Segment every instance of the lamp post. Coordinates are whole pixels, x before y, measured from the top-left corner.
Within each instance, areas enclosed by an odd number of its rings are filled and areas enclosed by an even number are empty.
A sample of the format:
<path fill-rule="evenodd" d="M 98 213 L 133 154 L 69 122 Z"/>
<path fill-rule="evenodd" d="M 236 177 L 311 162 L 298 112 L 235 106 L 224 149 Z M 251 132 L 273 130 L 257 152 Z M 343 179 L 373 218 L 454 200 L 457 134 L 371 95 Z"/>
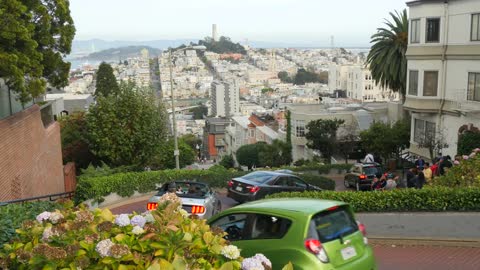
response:
<path fill-rule="evenodd" d="M 180 169 L 180 165 L 179 158 L 180 153 L 178 147 L 177 128 L 176 124 L 175 105 L 174 93 L 173 74 L 173 70 L 172 55 L 173 49 L 169 47 L 169 66 L 171 95 L 172 119 L 173 130 L 174 144 L 174 155 L 175 159 L 176 169 Z M 197 50 L 204 50 L 207 48 L 204 46 L 190 46 L 183 48 L 176 51 L 182 51 L 190 49 Z"/>

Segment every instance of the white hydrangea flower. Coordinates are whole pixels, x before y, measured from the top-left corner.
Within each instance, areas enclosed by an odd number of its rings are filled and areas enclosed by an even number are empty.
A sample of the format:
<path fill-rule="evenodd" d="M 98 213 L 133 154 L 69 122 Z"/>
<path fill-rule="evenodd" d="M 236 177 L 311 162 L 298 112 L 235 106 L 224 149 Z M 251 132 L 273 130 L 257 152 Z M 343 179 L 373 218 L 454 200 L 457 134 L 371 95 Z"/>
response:
<path fill-rule="evenodd" d="M 121 214 L 117 216 L 116 216 L 115 220 L 115 224 L 116 224 L 121 227 L 127 226 L 130 225 L 130 220 L 128 214 Z"/>
<path fill-rule="evenodd" d="M 227 258 L 234 260 L 238 258 L 240 255 L 240 251 L 236 246 L 232 245 L 227 245 L 229 246 L 224 246 L 221 251 L 221 254 Z"/>
<path fill-rule="evenodd" d="M 242 270 L 264 270 L 264 265 L 263 267 L 262 262 L 252 257 L 251 258 L 247 258 L 242 261 Z"/>
<path fill-rule="evenodd" d="M 37 214 L 36 220 L 41 223 L 42 222 L 49 219 L 51 215 L 51 213 L 47 211 L 45 211 L 43 212 L 38 215 Z"/>
<path fill-rule="evenodd" d="M 136 226 L 132 229 L 132 233 L 136 235 L 139 235 L 144 233 L 145 232 L 144 229 L 139 226 Z"/>
<path fill-rule="evenodd" d="M 143 228 L 146 222 L 146 221 L 145 217 L 144 217 L 140 215 L 135 215 L 130 221 L 131 225 L 135 226 L 139 226 L 139 227 Z"/>
<path fill-rule="evenodd" d="M 110 251 L 111 247 L 115 244 L 109 239 L 107 239 L 100 241 L 96 246 L 96 250 L 102 258 L 103 257 L 107 257 L 111 255 Z"/>
<path fill-rule="evenodd" d="M 64 218 L 64 216 L 59 212 L 52 212 L 49 218 L 50 221 L 54 224 L 58 223 L 60 220 Z"/>
<path fill-rule="evenodd" d="M 252 257 L 259 261 L 264 263 L 270 267 L 272 267 L 272 264 L 270 260 L 264 255 L 260 253 L 258 253 Z"/>
<path fill-rule="evenodd" d="M 144 214 L 144 217 L 147 223 L 153 223 L 155 220 L 153 216 L 149 211 L 148 213 Z"/>

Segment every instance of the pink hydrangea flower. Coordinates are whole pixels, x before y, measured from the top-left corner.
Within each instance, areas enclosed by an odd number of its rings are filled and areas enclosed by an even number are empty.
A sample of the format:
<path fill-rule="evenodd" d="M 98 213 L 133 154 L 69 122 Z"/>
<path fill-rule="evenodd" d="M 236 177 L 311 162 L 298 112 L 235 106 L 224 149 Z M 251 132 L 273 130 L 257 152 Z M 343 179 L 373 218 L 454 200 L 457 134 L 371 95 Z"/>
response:
<path fill-rule="evenodd" d="M 454 165 L 459 165 L 461 163 L 457 160 L 455 160 L 454 163 Z"/>
<path fill-rule="evenodd" d="M 466 160 L 470 159 L 469 158 L 469 156 L 465 155 L 463 155 L 463 159 Z"/>

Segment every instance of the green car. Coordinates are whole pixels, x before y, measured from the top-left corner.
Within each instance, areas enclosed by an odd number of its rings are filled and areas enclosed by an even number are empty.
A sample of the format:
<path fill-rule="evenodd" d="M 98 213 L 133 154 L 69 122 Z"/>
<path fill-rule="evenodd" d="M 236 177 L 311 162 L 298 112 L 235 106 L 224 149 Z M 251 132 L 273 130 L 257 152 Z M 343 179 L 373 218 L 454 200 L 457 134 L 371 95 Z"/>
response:
<path fill-rule="evenodd" d="M 270 259 L 274 269 L 280 269 L 290 261 L 294 264 L 294 270 L 301 270 L 325 269 L 372 270 L 377 269 L 372 250 L 366 237 L 365 227 L 354 219 L 353 212 L 348 204 L 335 201 L 308 199 L 287 198 L 283 199 L 269 199 L 256 201 L 240 205 L 224 211 L 212 217 L 208 222 L 211 226 L 218 226 L 229 234 L 225 238 L 240 248 L 243 257 L 249 257 L 261 252 Z"/>

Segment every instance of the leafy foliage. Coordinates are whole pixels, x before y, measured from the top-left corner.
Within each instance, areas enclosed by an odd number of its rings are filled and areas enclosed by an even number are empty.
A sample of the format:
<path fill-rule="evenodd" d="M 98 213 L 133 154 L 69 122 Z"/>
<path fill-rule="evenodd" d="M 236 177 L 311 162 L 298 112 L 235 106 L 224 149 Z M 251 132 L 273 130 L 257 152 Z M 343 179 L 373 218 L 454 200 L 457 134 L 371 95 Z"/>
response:
<path fill-rule="evenodd" d="M 459 155 L 468 155 L 471 151 L 471 150 L 476 148 L 480 148 L 480 132 L 465 132 L 459 136 L 458 145 L 458 149 L 457 151 Z"/>
<path fill-rule="evenodd" d="M 475 151 L 468 156 L 463 156 L 461 161 L 459 161 L 459 164 L 449 168 L 443 176 L 433 178 L 433 186 L 443 186 L 456 188 L 467 187 L 475 187 L 480 188 L 480 149 L 477 148 Z"/>
<path fill-rule="evenodd" d="M 372 47 L 367 57 L 367 62 L 371 71 L 372 77 L 375 81 L 383 87 L 389 88 L 395 92 L 400 92 L 404 97 L 406 89 L 407 60 L 405 56 L 408 44 L 408 21 L 406 8 L 401 12 L 390 13 L 393 22 L 385 21 L 386 28 L 377 28 L 377 32 L 371 38 Z"/>
<path fill-rule="evenodd" d="M 119 91 L 120 91 L 119 86 L 113 73 L 113 68 L 108 63 L 102 62 L 99 67 L 96 73 L 96 85 L 95 96 L 101 95 L 105 97 L 111 95 L 118 95 Z"/>
<path fill-rule="evenodd" d="M 351 205 L 356 212 L 392 212 L 415 211 L 480 211 L 480 189 L 476 188 L 454 188 L 436 187 L 434 188 L 412 189 L 398 189 L 390 191 L 376 192 L 356 192 L 352 191 L 340 192 L 333 191 L 280 193 L 268 196 L 268 198 L 291 198 L 298 197 L 342 201 Z"/>
<path fill-rule="evenodd" d="M 92 163 L 98 164 L 97 159 L 90 149 L 87 138 L 88 137 L 85 117 L 85 113 L 75 113 L 70 115 L 64 116 L 58 119 L 61 128 L 62 154 L 64 163 L 74 161 L 77 169 L 77 170 L 87 168 Z"/>
<path fill-rule="evenodd" d="M 196 135 L 192 134 L 187 134 L 182 136 L 179 138 L 193 149 L 196 150 L 196 147 L 201 145 L 202 144 L 202 140 L 197 137 Z"/>
<path fill-rule="evenodd" d="M 209 51 L 210 51 L 221 54 L 226 53 L 237 53 L 245 55 L 246 51 L 244 47 L 238 43 L 233 43 L 229 37 L 221 36 L 219 40 L 220 41 L 215 41 L 211 38 L 209 37 L 205 37 L 204 40 L 199 40 L 198 45 L 202 45 L 206 47 L 208 52 Z"/>
<path fill-rule="evenodd" d="M 295 85 L 304 85 L 305 83 L 316 82 L 321 82 L 320 76 L 317 74 L 313 72 L 308 71 L 302 68 L 299 68 L 297 72 L 293 81 Z"/>
<path fill-rule="evenodd" d="M 288 72 L 284 71 L 280 71 L 277 76 L 281 81 L 281 82 L 286 83 L 292 83 L 293 81 L 293 79 L 289 76 Z"/>
<path fill-rule="evenodd" d="M 240 270 L 242 258 L 238 249 L 230 245 L 223 237 L 227 234 L 220 229 L 211 229 L 205 220 L 194 218 L 187 218 L 178 201 L 178 197 L 173 194 L 161 198 L 158 208 L 150 213 L 141 215 L 136 214 L 115 216 L 107 209 L 90 211 L 82 205 L 74 208 L 68 207 L 39 215 L 43 220 L 28 221 L 23 224 L 12 244 L 6 244 L 0 251 L 0 267 L 7 269 L 151 269 L 223 269 Z"/>
<path fill-rule="evenodd" d="M 233 168 L 235 165 L 234 160 L 232 156 L 233 155 L 224 155 L 222 159 L 219 164 L 225 168 L 230 169 L 228 168 Z"/>
<path fill-rule="evenodd" d="M 317 120 L 311 121 L 307 124 L 306 128 L 308 131 L 305 136 L 308 141 L 307 146 L 312 149 L 315 149 L 320 151 L 327 162 L 330 162 L 330 159 L 334 153 L 335 145 L 337 141 L 337 129 L 346 121 L 338 119 L 330 120 L 332 119 L 323 120 L 322 118 Z"/>
<path fill-rule="evenodd" d="M 34 0 L 28 1 L 10 0 L 0 2 L 0 56 L 0 78 L 4 79 L 7 87 L 18 94 L 18 99 L 23 103 L 30 101 L 32 97 L 36 97 L 44 93 L 47 82 L 54 87 L 65 87 L 68 83 L 68 75 L 71 63 L 64 62 L 63 57 L 70 53 L 73 38 L 75 33 L 75 29 L 69 8 L 69 0 Z"/>
<path fill-rule="evenodd" d="M 292 160 L 291 150 L 291 146 L 286 142 L 276 139 L 271 143 L 273 144 L 268 144 L 264 146 L 258 154 L 259 158 L 259 163 L 265 166 L 274 167 L 278 167 L 290 164 Z"/>
<path fill-rule="evenodd" d="M 205 115 L 206 117 L 208 114 L 208 108 L 204 105 L 200 105 L 202 106 L 196 107 L 194 108 L 189 111 L 193 112 L 193 118 L 197 120 L 198 119 L 203 119 Z"/>
<path fill-rule="evenodd" d="M 313 174 L 297 173 L 296 175 L 308 183 L 316 186 L 319 187 L 324 190 L 335 190 L 335 181 L 329 178 L 322 176 Z"/>
<path fill-rule="evenodd" d="M 155 98 L 150 90 L 136 87 L 132 82 L 120 84 L 119 94 L 116 96 L 111 95 L 107 96 L 101 95 L 97 97 L 97 104 L 90 108 L 89 112 L 86 117 L 89 143 L 93 153 L 111 166 L 132 165 L 137 165 L 142 167 L 150 163 L 164 141 L 166 136 L 166 112 L 162 104 L 156 105 Z"/>
<path fill-rule="evenodd" d="M 48 201 L 40 201 L 38 202 L 29 202 L 18 204 L 11 204 L 4 206 L 0 206 L 0 248 L 11 239 L 17 235 L 15 230 L 21 227 L 22 223 L 26 220 L 33 219 L 40 213 L 44 211 L 50 211 L 54 209 L 60 207 L 56 203 Z"/>
<path fill-rule="evenodd" d="M 408 121 L 398 121 L 392 126 L 389 124 L 381 122 L 374 122 L 369 129 L 361 132 L 360 135 L 361 143 L 366 150 L 380 155 L 386 160 L 394 155 L 398 158 L 401 151 L 409 147 L 410 137 L 410 126 Z"/>
<path fill-rule="evenodd" d="M 171 137 L 167 142 L 161 146 L 151 162 L 149 164 L 152 169 L 173 169 L 176 167 L 174 153 L 174 141 Z M 180 164 L 180 168 L 184 167 L 193 163 L 197 155 L 194 149 L 182 139 L 178 139 L 178 148 L 180 153 L 179 158 Z"/>
<path fill-rule="evenodd" d="M 263 151 L 266 147 L 266 143 L 257 143 L 255 144 L 251 144 L 243 145 L 237 150 L 236 155 L 237 160 L 240 165 L 247 166 L 250 170 L 254 165 L 257 167 L 264 167 L 264 165 L 261 161 L 259 157 L 259 153 Z"/>

